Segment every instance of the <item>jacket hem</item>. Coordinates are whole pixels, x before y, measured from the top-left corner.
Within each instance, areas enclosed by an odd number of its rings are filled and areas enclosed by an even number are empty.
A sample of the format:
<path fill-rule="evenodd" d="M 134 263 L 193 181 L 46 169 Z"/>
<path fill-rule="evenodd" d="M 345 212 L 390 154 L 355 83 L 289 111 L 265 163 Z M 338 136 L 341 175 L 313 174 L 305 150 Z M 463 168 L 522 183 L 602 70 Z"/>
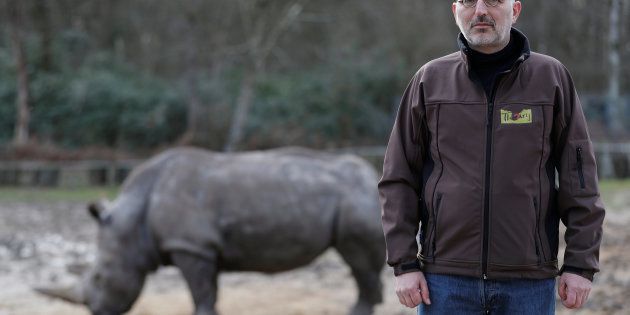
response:
<path fill-rule="evenodd" d="M 488 269 L 486 275 L 486 279 L 490 280 L 513 279 L 542 279 L 553 278 L 558 275 L 557 260 L 540 265 L 522 266 L 497 266 L 492 264 L 488 264 Z M 441 261 L 437 263 L 428 262 L 424 262 L 422 271 L 426 273 L 431 273 L 453 275 L 474 277 L 479 278 L 483 278 L 482 267 L 480 263 L 452 262 Z"/>

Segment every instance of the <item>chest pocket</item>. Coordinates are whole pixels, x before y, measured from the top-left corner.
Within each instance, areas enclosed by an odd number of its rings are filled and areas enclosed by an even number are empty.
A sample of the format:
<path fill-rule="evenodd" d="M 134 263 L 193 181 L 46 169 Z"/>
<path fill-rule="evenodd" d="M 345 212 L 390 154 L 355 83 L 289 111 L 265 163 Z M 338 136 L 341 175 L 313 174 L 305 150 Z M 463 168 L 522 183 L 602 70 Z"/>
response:
<path fill-rule="evenodd" d="M 495 113 L 495 130 L 496 140 L 514 148 L 523 147 L 536 147 L 541 148 L 543 142 L 547 142 L 546 140 L 549 136 L 552 114 L 553 116 L 553 105 L 548 106 L 536 104 L 532 105 L 528 104 L 500 104 Z"/>
<path fill-rule="evenodd" d="M 508 104 L 497 107 L 495 114 L 492 155 L 493 169 L 501 170 L 502 174 L 509 174 L 511 185 L 503 185 L 496 188 L 497 190 L 524 189 L 524 187 L 537 187 L 540 177 L 541 171 L 550 149 L 550 142 L 551 120 L 553 116 L 553 106 L 522 104 Z M 528 194 L 533 193 L 531 190 Z"/>

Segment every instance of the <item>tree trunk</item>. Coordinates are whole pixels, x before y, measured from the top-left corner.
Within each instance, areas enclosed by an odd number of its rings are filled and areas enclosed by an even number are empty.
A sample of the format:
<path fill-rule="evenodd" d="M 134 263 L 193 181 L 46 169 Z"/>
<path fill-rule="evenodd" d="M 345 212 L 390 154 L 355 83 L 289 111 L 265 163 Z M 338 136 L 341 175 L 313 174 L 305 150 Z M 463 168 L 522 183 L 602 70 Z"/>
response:
<path fill-rule="evenodd" d="M 187 88 L 187 116 L 186 129 L 179 141 L 180 144 L 191 145 L 199 145 L 204 146 L 208 141 L 204 138 L 208 136 L 202 133 L 202 123 L 204 119 L 201 101 L 198 94 L 198 86 L 196 78 L 190 69 L 189 72 L 186 76 Z"/>
<path fill-rule="evenodd" d="M 247 73 L 241 82 L 241 86 L 236 103 L 236 107 L 233 115 L 227 141 L 224 147 L 224 151 L 229 152 L 235 151 L 242 140 L 249 112 L 253 99 L 254 80 L 253 79 L 254 75 Z"/>
<path fill-rule="evenodd" d="M 41 45 L 41 52 L 39 58 L 39 66 L 42 70 L 47 72 L 52 70 L 52 51 L 51 47 L 52 39 L 52 32 L 50 20 L 49 7 L 51 3 L 47 1 L 35 1 L 35 5 L 33 15 L 39 34 L 41 37 L 40 41 Z"/>
<path fill-rule="evenodd" d="M 204 132 L 204 123 L 208 121 L 199 92 L 199 72 L 198 68 L 200 63 L 199 49 L 195 30 L 200 27 L 198 14 L 201 4 L 199 0 L 187 2 L 189 6 L 186 12 L 186 19 L 179 24 L 186 36 L 186 47 L 184 55 L 186 70 L 184 74 L 184 79 L 186 83 L 187 103 L 187 115 L 186 130 L 183 136 L 180 140 L 180 143 L 184 144 L 202 146 L 207 146 L 209 142 L 208 139 L 209 135 Z"/>
<path fill-rule="evenodd" d="M 247 123 L 249 112 L 253 102 L 254 87 L 255 79 L 265 74 L 266 65 L 268 57 L 276 46 L 280 37 L 296 20 L 303 10 L 303 4 L 304 0 L 299 0 L 289 3 L 284 10 L 281 18 L 277 21 L 265 21 L 257 20 L 258 23 L 250 23 L 256 20 L 255 14 L 251 9 L 252 3 L 245 0 L 241 1 L 241 14 L 245 17 L 243 20 L 244 28 L 252 34 L 248 41 L 251 45 L 249 55 L 252 69 L 246 69 L 237 100 L 227 140 L 224 147 L 224 151 L 229 152 L 236 150 L 242 140 Z M 270 25 L 269 29 L 262 28 L 262 25 Z"/>
<path fill-rule="evenodd" d="M 29 137 L 29 123 L 30 119 L 29 96 L 29 82 L 26 57 L 23 46 L 21 35 L 22 20 L 21 11 L 19 7 L 20 2 L 8 0 L 7 3 L 7 8 L 11 42 L 17 74 L 17 94 L 16 103 L 17 111 L 13 143 L 16 146 L 21 146 L 27 144 Z"/>
<path fill-rule="evenodd" d="M 621 0 L 612 0 L 609 18 L 609 32 L 608 45 L 609 43 L 608 57 L 610 70 L 609 74 L 608 103 L 606 109 L 609 131 L 609 136 L 613 137 L 618 136 L 623 132 L 623 126 L 619 118 L 622 114 L 621 110 L 620 87 L 621 68 L 620 59 L 620 23 L 619 16 L 621 8 Z"/>

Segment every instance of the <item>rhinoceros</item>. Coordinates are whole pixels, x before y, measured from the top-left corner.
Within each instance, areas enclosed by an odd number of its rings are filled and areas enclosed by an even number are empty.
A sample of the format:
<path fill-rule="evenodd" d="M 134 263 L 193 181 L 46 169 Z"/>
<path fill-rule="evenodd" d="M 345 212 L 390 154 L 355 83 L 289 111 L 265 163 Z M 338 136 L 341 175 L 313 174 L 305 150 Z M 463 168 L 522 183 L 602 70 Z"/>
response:
<path fill-rule="evenodd" d="M 147 274 L 164 265 L 174 265 L 179 268 L 189 287 L 197 315 L 216 315 L 215 304 L 217 296 L 217 276 L 219 271 L 255 271 L 270 273 L 284 271 L 308 264 L 330 247 L 334 247 L 350 268 L 358 288 L 358 300 L 349 312 L 354 315 L 371 314 L 374 306 L 382 301 L 380 274 L 385 262 L 385 252 L 376 184 L 378 179 L 374 170 L 365 160 L 349 154 L 339 155 L 298 148 L 290 148 L 239 153 L 217 153 L 195 148 L 176 148 L 164 152 L 137 166 L 123 184 L 117 199 L 103 206 L 96 203 L 88 205 L 89 212 L 98 222 L 96 262 L 80 283 L 71 290 L 62 291 L 50 288 L 39 288 L 40 292 L 87 306 L 93 314 L 121 314 L 129 310 L 140 293 Z"/>

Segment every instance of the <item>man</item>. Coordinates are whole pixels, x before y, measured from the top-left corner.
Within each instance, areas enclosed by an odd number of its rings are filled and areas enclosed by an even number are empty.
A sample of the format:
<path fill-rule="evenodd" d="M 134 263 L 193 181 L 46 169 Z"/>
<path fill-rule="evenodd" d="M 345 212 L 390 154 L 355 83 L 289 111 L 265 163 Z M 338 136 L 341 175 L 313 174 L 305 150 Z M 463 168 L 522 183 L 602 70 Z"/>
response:
<path fill-rule="evenodd" d="M 559 274 L 558 293 L 565 307 L 580 308 L 587 301 L 593 274 L 599 270 L 598 259 L 604 212 L 598 189 L 595 159 L 584 116 L 570 75 L 560 62 L 548 56 L 530 52 L 527 37 L 512 27 L 521 13 L 521 2 L 512 0 L 459 0 L 451 5 L 460 33 L 459 37 L 460 51 L 432 61 L 420 68 L 405 91 L 388 144 L 379 189 L 382 205 L 382 220 L 387 247 L 387 263 L 394 268 L 396 292 L 401 303 L 424 314 L 555 314 L 554 290 L 555 278 Z M 567 244 L 562 268 L 558 270 L 558 230 L 560 219 L 566 226 L 565 240 Z"/>

